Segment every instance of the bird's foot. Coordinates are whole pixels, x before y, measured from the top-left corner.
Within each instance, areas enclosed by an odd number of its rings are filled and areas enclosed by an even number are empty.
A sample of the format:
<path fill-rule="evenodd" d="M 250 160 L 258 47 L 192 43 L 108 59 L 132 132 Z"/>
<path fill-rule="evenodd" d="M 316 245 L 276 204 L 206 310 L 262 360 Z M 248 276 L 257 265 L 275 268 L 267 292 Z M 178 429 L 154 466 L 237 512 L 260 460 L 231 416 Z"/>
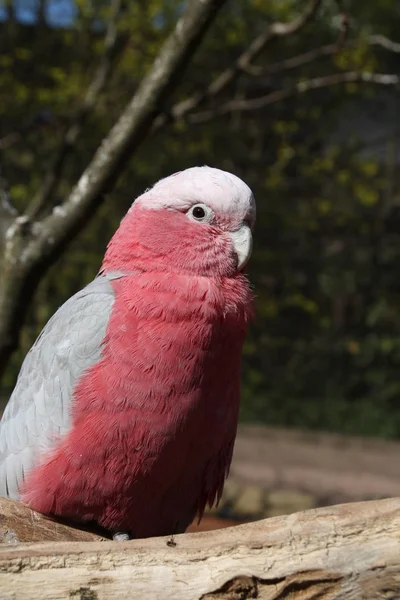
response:
<path fill-rule="evenodd" d="M 128 541 L 131 539 L 128 533 L 124 532 L 117 532 L 113 534 L 113 541 L 116 541 L 121 542 Z"/>

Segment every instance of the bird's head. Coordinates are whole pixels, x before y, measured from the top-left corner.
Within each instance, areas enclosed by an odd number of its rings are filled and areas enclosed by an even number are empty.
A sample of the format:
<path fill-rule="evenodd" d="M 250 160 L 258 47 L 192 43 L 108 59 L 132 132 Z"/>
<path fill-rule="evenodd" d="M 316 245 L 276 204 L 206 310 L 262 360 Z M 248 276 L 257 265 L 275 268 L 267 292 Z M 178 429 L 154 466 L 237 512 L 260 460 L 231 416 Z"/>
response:
<path fill-rule="evenodd" d="M 256 210 L 254 196 L 249 187 L 237 176 L 221 170 L 205 166 L 192 168 L 179 172 L 157 182 L 153 187 L 137 198 L 110 242 L 103 263 L 104 270 L 134 270 L 175 271 L 207 276 L 232 276 L 243 269 L 250 258 L 252 247 L 252 230 L 255 222 Z"/>

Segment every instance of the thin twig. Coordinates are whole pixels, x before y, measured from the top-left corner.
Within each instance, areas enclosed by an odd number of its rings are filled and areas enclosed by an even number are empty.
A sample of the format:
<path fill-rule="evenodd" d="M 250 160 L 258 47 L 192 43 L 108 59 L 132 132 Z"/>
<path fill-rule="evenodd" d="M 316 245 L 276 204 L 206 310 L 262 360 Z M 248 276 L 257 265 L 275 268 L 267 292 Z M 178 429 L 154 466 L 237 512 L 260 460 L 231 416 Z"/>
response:
<path fill-rule="evenodd" d="M 338 8 L 340 15 L 340 34 L 338 40 L 336 44 L 336 53 L 340 52 L 345 44 L 347 37 L 349 29 L 349 17 L 348 13 L 344 8 L 342 0 L 336 0 L 336 4 Z"/>
<path fill-rule="evenodd" d="M 0 214 L 3 218 L 7 217 L 10 218 L 14 218 L 18 216 L 18 212 L 12 204 L 10 198 L 8 189 L 8 185 L 5 179 L 0 175 Z"/>
<path fill-rule="evenodd" d="M 361 82 L 387 86 L 394 86 L 400 84 L 400 76 L 393 74 L 387 74 L 353 71 L 341 72 L 308 80 L 300 81 L 291 86 L 278 90 L 261 97 L 251 99 L 230 101 L 222 105 L 212 109 L 192 114 L 187 116 L 187 122 L 197 124 L 206 122 L 218 117 L 236 111 L 253 111 L 261 109 L 267 106 L 306 92 L 345 83 L 354 83 Z"/>
<path fill-rule="evenodd" d="M 331 56 L 337 54 L 337 43 L 331 43 L 319 47 L 293 57 L 264 66 L 265 67 L 251 65 L 246 68 L 246 74 L 256 77 L 264 75 L 272 75 L 303 66 L 310 63 L 315 60 L 324 56 Z M 381 35 L 372 35 L 367 39 L 367 43 L 372 46 L 376 45 L 395 53 L 400 53 L 400 43 L 395 42 Z M 344 46 L 349 47 L 355 46 L 360 40 L 349 40 Z"/>
<path fill-rule="evenodd" d="M 81 132 L 84 121 L 95 105 L 99 95 L 107 83 L 116 58 L 121 52 L 125 46 L 126 39 L 123 35 L 118 36 L 117 27 L 117 22 L 123 8 L 123 0 L 112 0 L 110 18 L 108 22 L 105 35 L 103 52 L 97 69 L 85 95 L 82 105 L 71 120 L 64 134 L 55 159 L 50 170 L 46 175 L 42 186 L 27 209 L 26 214 L 31 218 L 35 218 L 46 208 L 57 189 L 66 159 L 75 145 Z"/>
<path fill-rule="evenodd" d="M 179 102 L 172 107 L 168 114 L 164 114 L 159 116 L 154 125 L 153 130 L 157 130 L 169 122 L 180 119 L 184 115 L 198 108 L 210 99 L 215 97 L 228 87 L 237 77 L 240 73 L 245 71 L 249 66 L 265 49 L 268 44 L 274 39 L 295 34 L 312 20 L 321 4 L 322 0 L 312 0 L 305 11 L 292 21 L 287 23 L 277 22 L 271 24 L 264 32 L 254 39 L 250 45 L 237 59 L 232 65 L 219 74 L 217 78 L 203 91 L 195 94 L 183 101 Z"/>
<path fill-rule="evenodd" d="M 337 50 L 337 43 L 330 43 L 322 46 L 292 57 L 263 66 L 259 66 L 249 65 L 245 73 L 254 77 L 259 77 L 265 75 L 272 75 L 297 68 L 313 62 L 315 60 L 324 56 L 330 56 L 335 54 Z"/>
<path fill-rule="evenodd" d="M 10 225 L 16 218 L 18 216 L 18 212 L 12 204 L 9 193 L 8 183 L 3 174 L 1 164 L 0 165 L 0 250 L 2 246 L 3 246 L 7 230 Z"/>
<path fill-rule="evenodd" d="M 370 36 L 369 40 L 371 44 L 375 44 L 380 46 L 384 48 L 389 51 L 396 53 L 400 53 L 400 43 L 396 42 L 393 41 L 386 37 L 382 35 L 377 34 L 377 35 Z"/>

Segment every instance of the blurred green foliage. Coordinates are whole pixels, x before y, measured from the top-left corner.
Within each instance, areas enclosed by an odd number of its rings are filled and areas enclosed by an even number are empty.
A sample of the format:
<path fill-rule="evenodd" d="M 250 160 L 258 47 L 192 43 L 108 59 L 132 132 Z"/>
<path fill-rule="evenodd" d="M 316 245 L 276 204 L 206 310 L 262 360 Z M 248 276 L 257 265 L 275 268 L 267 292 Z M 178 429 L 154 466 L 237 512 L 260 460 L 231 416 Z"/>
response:
<path fill-rule="evenodd" d="M 382 152 L 373 152 L 362 128 L 351 135 L 354 116 L 366 114 L 370 107 L 385 107 L 396 101 L 397 91 L 353 83 L 301 94 L 258 111 L 230 114 L 196 126 L 179 122 L 162 133 L 149 138 L 132 160 L 129 167 L 88 227 L 74 242 L 42 282 L 23 332 L 20 346 L 3 383 L 3 396 L 9 394 L 24 355 L 48 318 L 64 300 L 90 280 L 98 270 L 106 244 L 134 198 L 160 177 L 196 164 L 208 164 L 233 171 L 253 186 L 259 206 L 254 255 L 250 271 L 257 298 L 257 316 L 244 350 L 242 420 L 400 438 L 400 219 L 399 180 L 396 159 L 398 135 L 394 118 L 392 130 L 383 132 Z M 92 27 L 94 17 L 107 19 L 107 3 L 98 3 L 96 15 L 88 14 L 86 2 L 77 2 L 80 12 L 74 27 L 53 29 L 39 24 L 30 27 L 6 22 L 0 25 L 0 132 L 4 139 L 18 133 L 20 140 L 2 149 L 2 166 L 15 205 L 22 210 L 38 189 L 48 166 L 52 164 L 63 131 L 71 114 L 78 109 L 102 51 L 102 29 Z M 179 13 L 181 3 L 176 0 L 130 3 L 121 25 L 131 36 L 106 88 L 91 115 L 85 131 L 64 172 L 53 205 L 66 195 L 137 86 Z M 395 38 L 400 26 L 400 12 L 395 0 L 367 3 L 355 0 L 349 5 L 352 44 L 333 56 L 327 55 L 296 70 L 253 79 L 248 94 L 256 97 L 299 81 L 343 70 L 390 72 L 398 69 L 399 56 L 368 44 L 368 35 L 380 33 Z M 204 88 L 270 21 L 291 19 L 307 3 L 290 0 L 231 0 L 213 27 L 181 83 L 179 98 Z M 296 35 L 277 40 L 258 61 L 263 67 L 339 39 L 337 4 L 325 2 L 317 20 Z M 238 98 L 249 85 L 242 76 L 227 90 L 223 99 Z"/>

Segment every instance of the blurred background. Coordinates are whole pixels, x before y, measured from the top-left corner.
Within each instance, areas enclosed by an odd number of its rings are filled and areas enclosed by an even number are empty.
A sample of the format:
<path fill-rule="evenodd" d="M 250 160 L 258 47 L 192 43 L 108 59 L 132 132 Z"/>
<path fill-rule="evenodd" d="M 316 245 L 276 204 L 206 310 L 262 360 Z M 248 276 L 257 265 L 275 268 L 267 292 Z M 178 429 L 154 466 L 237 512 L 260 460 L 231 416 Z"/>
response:
<path fill-rule="evenodd" d="M 85 227 L 72 228 L 65 243 L 52 254 L 43 268 L 31 270 L 13 331 L 16 350 L 2 353 L 1 403 L 7 402 L 23 358 L 47 320 L 64 301 L 96 275 L 108 241 L 135 197 L 160 178 L 193 165 L 207 164 L 234 172 L 252 187 L 259 207 L 254 253 L 249 273 L 257 295 L 257 315 L 244 350 L 241 422 L 231 476 L 218 514 L 224 518 L 244 520 L 337 502 L 400 495 L 400 358 L 400 4 L 395 0 L 363 1 L 227 0 L 220 9 L 179 80 L 154 111 L 154 123 L 118 174 L 115 184 L 101 191 L 101 201 L 90 210 Z M 7 254 L 7 241 L 17 213 L 29 215 L 29 236 L 35 236 L 35 225 L 62 207 L 101 143 L 135 93 L 178 20 L 194 3 L 177 0 L 3 0 L 0 6 L 0 291 L 18 279 L 24 253 L 24 235 L 12 262 Z M 0 309 L 0 325 L 9 319 L 4 297 Z M 261 39 L 260 51 L 251 53 Z M 221 85 L 221 73 L 229 79 Z"/>

